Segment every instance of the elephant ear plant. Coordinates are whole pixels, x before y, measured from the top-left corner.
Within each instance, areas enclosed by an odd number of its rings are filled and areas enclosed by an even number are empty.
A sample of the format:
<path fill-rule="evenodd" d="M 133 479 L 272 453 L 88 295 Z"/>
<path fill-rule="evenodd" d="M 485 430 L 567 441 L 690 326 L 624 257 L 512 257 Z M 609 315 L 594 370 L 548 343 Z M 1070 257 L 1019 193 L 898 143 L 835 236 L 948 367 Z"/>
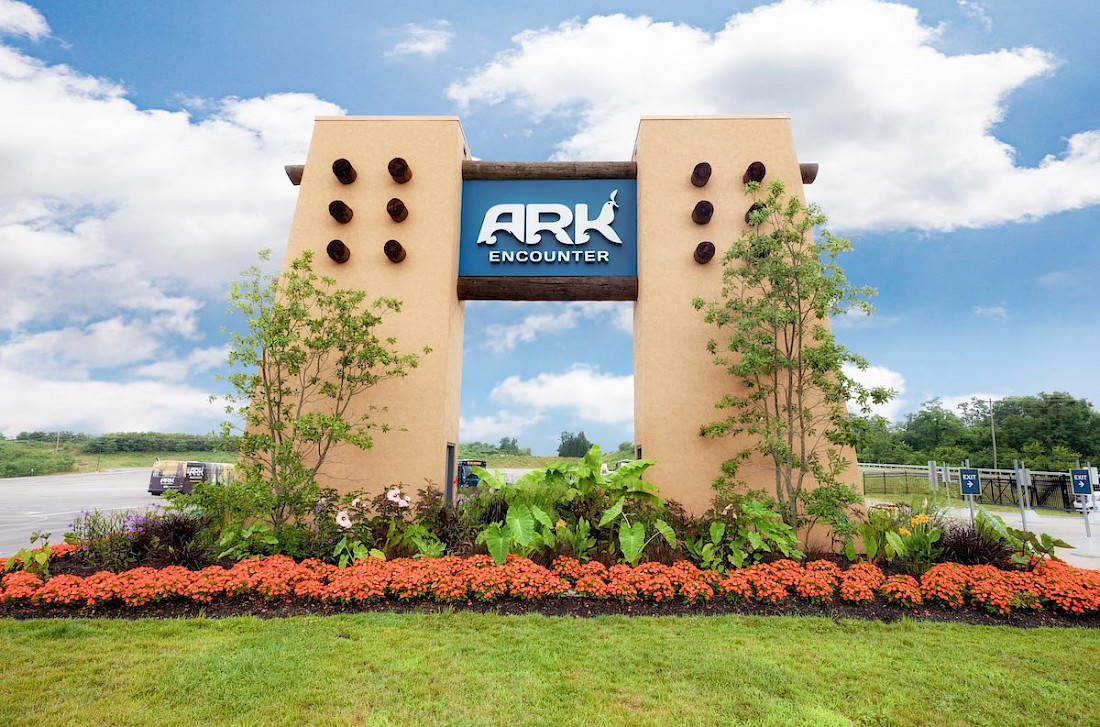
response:
<path fill-rule="evenodd" d="M 612 473 L 604 474 L 601 449 L 595 445 L 577 462 L 555 463 L 529 473 L 510 486 L 494 473 L 478 466 L 471 469 L 490 492 L 501 494 L 509 506 L 502 522 L 491 522 L 479 535 L 477 541 L 485 544 L 495 562 L 502 563 L 509 553 L 527 556 L 540 549 L 552 549 L 563 543 L 580 559 L 585 559 L 597 543 L 588 519 L 578 518 L 572 527 L 558 516 L 558 510 L 579 499 L 612 504 L 604 509 L 596 529 L 609 528 L 613 534 L 607 540 L 612 555 L 617 547 L 626 563 L 636 564 L 649 543 L 659 535 L 675 548 L 677 540 L 673 529 L 661 518 L 650 519 L 642 511 L 643 506 L 658 510 L 664 506 L 656 486 L 641 479 L 642 475 L 654 460 L 639 460 L 623 465 Z"/>
<path fill-rule="evenodd" d="M 470 469 L 490 491 L 502 493 L 509 506 L 503 522 L 491 522 L 477 537 L 477 542 L 485 544 L 491 556 L 497 564 L 503 564 L 509 552 L 526 557 L 541 548 L 553 548 L 557 542 L 554 521 L 544 508 L 528 500 L 538 496 L 537 487 L 538 478 L 529 473 L 513 486 L 509 486 L 496 474 L 480 467 L 475 466 Z"/>

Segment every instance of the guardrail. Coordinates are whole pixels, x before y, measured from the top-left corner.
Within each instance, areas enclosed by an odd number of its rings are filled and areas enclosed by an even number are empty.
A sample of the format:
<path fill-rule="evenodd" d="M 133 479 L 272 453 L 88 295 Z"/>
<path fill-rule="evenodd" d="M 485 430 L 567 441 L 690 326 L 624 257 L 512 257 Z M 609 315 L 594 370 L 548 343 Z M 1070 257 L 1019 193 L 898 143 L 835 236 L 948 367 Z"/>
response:
<path fill-rule="evenodd" d="M 981 492 L 976 501 L 983 504 L 1019 506 L 1021 495 L 1025 507 L 1073 511 L 1073 498 L 1069 472 L 1061 472 L 982 468 L 978 468 Z M 863 463 L 858 466 L 865 494 L 904 495 L 932 494 L 945 488 L 957 497 L 959 490 L 959 468 L 930 462 L 927 466 Z"/>

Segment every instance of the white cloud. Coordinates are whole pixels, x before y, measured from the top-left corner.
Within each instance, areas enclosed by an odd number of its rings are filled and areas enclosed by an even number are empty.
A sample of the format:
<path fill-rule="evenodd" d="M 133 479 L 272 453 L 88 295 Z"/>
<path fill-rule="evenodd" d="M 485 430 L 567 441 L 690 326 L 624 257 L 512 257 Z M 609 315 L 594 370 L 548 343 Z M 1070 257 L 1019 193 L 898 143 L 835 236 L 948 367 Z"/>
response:
<path fill-rule="evenodd" d="M 876 312 L 869 315 L 858 309 L 854 309 L 849 312 L 834 316 L 830 320 L 833 330 L 854 329 L 883 328 L 894 326 L 903 319 L 900 315 L 887 316 Z"/>
<path fill-rule="evenodd" d="M 940 29 L 924 24 L 915 8 L 879 0 L 785 0 L 732 16 L 722 30 L 712 33 L 682 23 L 656 22 L 647 17 L 599 16 L 515 35 L 515 46 L 447 90 L 460 105 L 512 103 L 536 120 L 565 113 L 579 118 L 577 130 L 558 145 L 557 159 L 620 159 L 629 157 L 639 116 L 647 114 L 726 114 L 781 113 L 791 116 L 800 158 L 821 163 L 822 173 L 808 193 L 823 205 L 837 228 L 946 230 L 1030 219 L 1100 203 L 1100 131 L 1086 129 L 1070 137 L 1061 153 L 1048 155 L 1035 167 L 1016 166 L 1014 148 L 994 136 L 996 125 L 1005 117 L 1008 97 L 1025 83 L 1052 73 L 1060 62 L 1050 53 L 1031 47 L 952 55 L 936 48 Z"/>
<path fill-rule="evenodd" d="M 455 34 L 449 30 L 450 23 L 443 20 L 436 20 L 433 27 L 425 27 L 411 22 L 405 26 L 404 39 L 395 46 L 389 54 L 393 55 L 419 55 L 429 58 L 435 57 L 448 49 Z"/>
<path fill-rule="evenodd" d="M 521 343 L 529 343 L 541 336 L 562 334 L 573 330 L 583 322 L 596 323 L 603 321 L 610 323 L 614 329 L 629 334 L 633 333 L 633 303 L 612 301 L 584 301 L 564 303 L 536 303 L 536 312 L 528 315 L 515 324 L 491 324 L 486 327 L 485 346 L 491 350 L 498 353 L 514 349 Z"/>
<path fill-rule="evenodd" d="M 633 421 L 633 375 L 622 376 L 601 372 L 590 366 L 578 364 L 564 374 L 541 373 L 530 379 L 512 376 L 497 385 L 490 394 L 490 399 L 509 405 L 529 408 L 537 412 L 558 409 L 568 410 L 579 420 L 607 424 L 627 424 Z"/>
<path fill-rule="evenodd" d="M 460 417 L 460 440 L 464 442 L 479 441 L 494 443 L 503 437 L 518 437 L 544 418 L 538 414 L 517 414 L 507 410 L 500 410 L 495 415 L 467 417 Z"/>
<path fill-rule="evenodd" d="M 894 398 L 883 404 L 869 406 L 872 414 L 880 415 L 891 421 L 896 421 L 908 402 L 904 397 L 906 390 L 906 380 L 902 374 L 882 366 L 870 366 L 862 370 L 852 365 L 844 365 L 843 370 L 844 374 L 868 388 L 883 387 L 891 389 L 895 392 Z M 853 405 L 849 409 L 855 413 L 857 408 Z"/>
<path fill-rule="evenodd" d="M 964 14 L 979 22 L 984 27 L 988 30 L 992 28 L 992 18 L 989 17 L 984 3 L 976 0 L 957 0 L 957 4 Z"/>
<path fill-rule="evenodd" d="M 1038 285 L 1043 288 L 1051 290 L 1060 290 L 1071 289 L 1086 282 L 1085 277 L 1081 272 L 1073 271 L 1053 271 L 1042 275 L 1037 280 Z"/>
<path fill-rule="evenodd" d="M 1002 303 L 1001 305 L 977 306 L 973 308 L 974 315 L 984 318 L 996 321 L 1005 321 L 1009 320 L 1009 314 L 1006 306 Z"/>
<path fill-rule="evenodd" d="M 38 40 L 49 35 L 49 27 L 44 17 L 34 8 L 24 3 L 13 0 L 0 0 L 0 35 L 6 34 L 27 36 L 33 40 Z"/>
<path fill-rule="evenodd" d="M 89 432 L 148 430 L 177 431 L 213 430 L 223 414 L 222 406 L 208 401 L 207 393 L 196 388 L 149 381 L 122 383 L 103 381 L 60 381 L 0 368 L 0 397 L 5 402 L 0 411 L 0 433 L 10 438 L 21 431 L 65 429 Z"/>
<path fill-rule="evenodd" d="M 228 350 L 225 346 L 212 347 L 195 349 L 188 354 L 186 358 L 168 358 L 144 365 L 134 369 L 133 374 L 136 378 L 150 379 L 174 383 L 183 383 L 190 377 L 196 374 L 206 372 L 225 365 L 227 360 Z"/>
<path fill-rule="evenodd" d="M 211 413 L 207 393 L 187 384 L 187 378 L 210 370 L 225 358 L 221 349 L 202 346 L 198 312 L 211 303 L 222 308 L 228 282 L 264 248 L 282 249 L 297 195 L 281 167 L 305 158 L 314 116 L 342 114 L 342 108 L 307 94 L 276 94 L 261 98 L 229 98 L 193 104 L 205 115 L 137 108 L 120 85 L 61 65 L 50 65 L 0 43 L 0 166 L 11 173 L 0 175 L 0 428 L 6 431 L 40 428 L 108 429 L 180 427 Z M 0 1 L 0 31 L 42 38 L 49 30 L 41 16 L 23 4 Z"/>
<path fill-rule="evenodd" d="M 977 392 L 968 394 L 956 396 L 940 396 L 941 405 L 945 410 L 959 412 L 959 407 L 963 404 L 969 404 L 972 399 L 976 398 L 982 401 L 987 402 L 991 400 L 996 401 L 1005 398 L 1006 394 L 998 394 L 986 392 Z"/>

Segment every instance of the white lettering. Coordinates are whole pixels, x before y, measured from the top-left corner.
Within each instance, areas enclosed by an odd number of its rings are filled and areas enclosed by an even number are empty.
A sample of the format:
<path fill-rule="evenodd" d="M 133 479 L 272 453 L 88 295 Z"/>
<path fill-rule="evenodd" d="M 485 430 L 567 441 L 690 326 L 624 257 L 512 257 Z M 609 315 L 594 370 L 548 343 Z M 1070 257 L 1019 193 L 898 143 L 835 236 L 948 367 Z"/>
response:
<path fill-rule="evenodd" d="M 589 231 L 594 230 L 600 233 L 609 241 L 616 244 L 622 244 L 621 240 L 611 226 L 615 216 L 615 209 L 619 208 L 616 201 L 617 189 L 611 193 L 609 201 L 605 202 L 596 220 L 588 220 L 588 205 L 583 203 L 576 205 L 576 244 L 586 244 L 590 238 Z"/>
<path fill-rule="evenodd" d="M 585 263 L 591 263 L 596 261 L 596 252 L 588 249 L 585 253 Z"/>
<path fill-rule="evenodd" d="M 560 244 L 572 246 L 587 244 L 590 240 L 592 231 L 598 232 L 611 243 L 622 245 L 622 241 L 612 226 L 618 206 L 616 189 L 611 192 L 608 201 L 604 203 L 596 219 L 589 219 L 589 206 L 585 203 L 577 203 L 574 210 L 565 205 L 556 203 L 536 203 L 530 204 L 508 203 L 494 205 L 485 213 L 476 244 L 496 245 L 498 232 L 511 234 L 518 242 L 528 245 L 535 245 L 541 242 L 541 233 L 549 231 Z M 575 240 L 567 233 L 566 228 L 573 224 L 575 219 Z"/>
<path fill-rule="evenodd" d="M 528 251 L 522 250 L 516 253 L 516 262 L 528 262 Z"/>
<path fill-rule="evenodd" d="M 491 250 L 488 257 L 490 263 L 499 263 L 501 259 L 501 251 L 497 250 Z"/>
<path fill-rule="evenodd" d="M 502 262 L 515 262 L 515 251 L 507 250 L 501 252 Z"/>
<path fill-rule="evenodd" d="M 609 251 L 597 251 L 597 262 L 609 262 Z"/>
<path fill-rule="evenodd" d="M 486 212 L 478 239 L 476 244 L 485 244 L 492 245 L 497 243 L 496 232 L 506 232 L 514 236 L 517 240 L 524 241 L 524 204 L 499 204 L 493 206 Z M 501 220 L 505 215 L 510 216 L 508 221 Z"/>
<path fill-rule="evenodd" d="M 526 209 L 526 239 L 520 240 L 529 245 L 538 244 L 541 240 L 541 231 L 551 232 L 561 244 L 573 245 L 573 241 L 565 230 L 573 221 L 573 211 L 565 205 L 553 203 L 545 204 L 527 204 Z M 548 220 L 543 220 L 542 215 L 551 215 L 555 218 Z"/>
<path fill-rule="evenodd" d="M 530 262 L 541 262 L 543 258 L 542 252 L 538 250 L 530 251 L 529 258 Z"/>

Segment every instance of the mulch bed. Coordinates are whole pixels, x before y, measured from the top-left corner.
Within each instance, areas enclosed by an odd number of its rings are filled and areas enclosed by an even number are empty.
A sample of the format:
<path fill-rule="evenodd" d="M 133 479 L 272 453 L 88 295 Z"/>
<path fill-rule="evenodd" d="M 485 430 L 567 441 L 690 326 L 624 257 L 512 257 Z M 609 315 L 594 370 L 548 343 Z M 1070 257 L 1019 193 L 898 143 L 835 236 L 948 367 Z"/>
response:
<path fill-rule="evenodd" d="M 805 616 L 893 623 L 905 619 L 932 622 L 1023 627 L 1071 627 L 1100 628 L 1100 612 L 1083 615 L 1075 615 L 1043 609 L 1014 611 L 1006 615 L 993 614 L 978 608 L 952 609 L 929 604 L 908 608 L 878 600 L 868 605 L 851 605 L 837 599 L 831 604 L 819 605 L 791 596 L 779 604 L 733 603 L 717 598 L 708 602 L 692 605 L 679 600 L 626 602 L 569 595 L 538 600 L 501 597 L 488 602 L 476 600 L 445 603 L 429 599 L 387 599 L 365 604 L 335 604 L 310 601 L 292 596 L 265 598 L 257 594 L 220 597 L 211 603 L 202 604 L 186 598 L 174 598 L 139 606 L 114 603 L 90 607 L 17 603 L 0 603 L 0 618 L 28 619 L 45 618 L 105 618 L 128 619 L 151 618 L 218 618 L 249 615 L 264 618 L 388 612 L 399 613 L 446 613 L 461 611 L 507 615 L 540 614 L 553 617 L 584 618 L 603 616 L 679 617 L 733 614 L 759 616 Z M 86 578 L 99 570 L 72 558 L 62 558 L 51 563 L 51 576 L 74 575 Z M 236 561 L 226 560 L 215 565 L 231 568 Z M 825 555 L 828 559 L 844 563 L 837 555 Z"/>
<path fill-rule="evenodd" d="M 18 619 L 47 618 L 105 618 L 128 619 L 151 618 L 218 618 L 249 615 L 265 618 L 387 612 L 400 613 L 446 613 L 463 610 L 504 615 L 540 614 L 553 617 L 584 618 L 611 615 L 653 617 L 708 616 L 729 614 L 763 616 L 807 616 L 828 618 L 837 621 L 844 619 L 896 622 L 905 618 L 918 621 L 1023 627 L 1075 627 L 1100 628 L 1100 614 L 1076 616 L 1045 611 L 1017 612 L 1002 616 L 975 609 L 954 610 L 935 607 L 906 608 L 878 601 L 865 607 L 842 604 L 816 605 L 791 597 L 787 602 L 775 605 L 749 603 L 733 604 L 719 600 L 693 606 L 676 600 L 659 603 L 640 601 L 631 603 L 569 596 L 535 601 L 506 597 L 487 602 L 473 600 L 446 604 L 424 598 L 405 601 L 385 600 L 363 605 L 339 605 L 309 602 L 291 597 L 267 599 L 251 595 L 220 599 L 208 604 L 200 604 L 183 598 L 135 606 L 119 604 L 91 607 L 0 604 L 0 616 Z"/>

